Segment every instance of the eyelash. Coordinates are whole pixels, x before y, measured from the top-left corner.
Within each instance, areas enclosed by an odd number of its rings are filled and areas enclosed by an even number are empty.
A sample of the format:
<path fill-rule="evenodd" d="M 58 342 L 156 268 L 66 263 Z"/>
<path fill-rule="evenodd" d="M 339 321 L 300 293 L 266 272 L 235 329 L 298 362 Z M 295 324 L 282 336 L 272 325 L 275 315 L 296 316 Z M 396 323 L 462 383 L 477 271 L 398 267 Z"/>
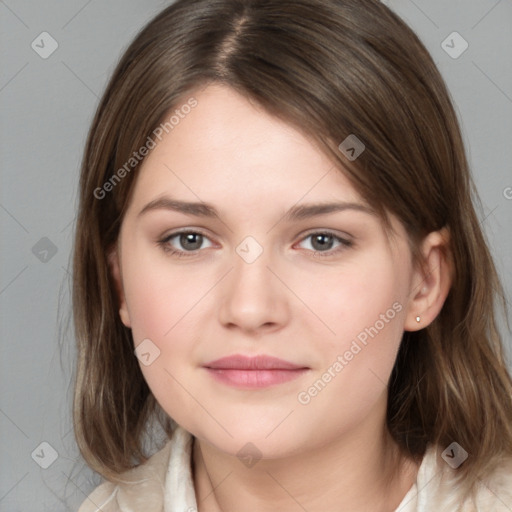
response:
<path fill-rule="evenodd" d="M 185 230 L 170 234 L 157 242 L 164 252 L 172 256 L 180 258 L 195 257 L 200 249 L 193 251 L 183 251 L 172 248 L 168 245 L 171 240 L 179 235 L 196 234 L 203 236 L 204 238 L 208 238 L 206 234 L 196 230 Z M 326 230 L 324 231 L 318 231 L 310 232 L 299 241 L 301 242 L 315 235 L 326 235 L 331 237 L 342 244 L 336 249 L 325 251 L 307 250 L 313 252 L 315 257 L 318 256 L 322 258 L 331 257 L 353 246 L 353 242 L 349 240 L 340 237 L 331 231 Z"/>

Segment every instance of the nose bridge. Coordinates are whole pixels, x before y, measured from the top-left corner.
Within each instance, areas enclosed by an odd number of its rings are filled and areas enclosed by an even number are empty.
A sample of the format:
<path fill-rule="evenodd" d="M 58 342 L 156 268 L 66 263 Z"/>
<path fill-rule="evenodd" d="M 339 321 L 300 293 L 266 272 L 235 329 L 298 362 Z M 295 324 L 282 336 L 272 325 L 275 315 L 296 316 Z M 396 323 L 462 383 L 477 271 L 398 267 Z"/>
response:
<path fill-rule="evenodd" d="M 234 267 L 228 278 L 220 309 L 220 321 L 225 324 L 235 324 L 245 330 L 253 330 L 263 325 L 270 324 L 280 324 L 284 321 L 287 310 L 285 289 L 269 268 L 272 268 L 272 249 L 264 247 L 254 236 L 246 236 L 235 249 L 232 261 Z"/>
<path fill-rule="evenodd" d="M 236 247 L 235 251 L 236 255 L 233 259 L 234 270 L 233 271 L 233 281 L 237 284 L 251 286 L 255 292 L 259 284 L 263 291 L 268 290 L 270 285 L 269 280 L 271 273 L 268 268 L 271 264 L 270 252 L 270 248 L 265 248 L 252 237 L 248 237 Z"/>

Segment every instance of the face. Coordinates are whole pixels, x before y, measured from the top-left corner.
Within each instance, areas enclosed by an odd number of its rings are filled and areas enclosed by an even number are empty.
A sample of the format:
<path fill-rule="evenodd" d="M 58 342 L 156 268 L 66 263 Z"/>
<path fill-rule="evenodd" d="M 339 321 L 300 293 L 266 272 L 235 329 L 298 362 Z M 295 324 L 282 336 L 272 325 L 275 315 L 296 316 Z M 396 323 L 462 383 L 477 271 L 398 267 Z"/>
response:
<path fill-rule="evenodd" d="M 213 84 L 194 96 L 198 104 L 167 133 L 143 162 L 120 233 L 115 270 L 121 289 L 121 319 L 132 331 L 134 343 L 145 355 L 139 365 L 150 388 L 162 408 L 185 429 L 226 453 L 235 454 L 248 442 L 254 443 L 266 458 L 279 457 L 299 453 L 363 431 L 368 422 L 380 429 L 384 420 L 388 378 L 393 366 L 406 321 L 413 270 L 404 228 L 392 218 L 396 236 L 389 240 L 380 221 L 336 166 L 301 133 L 226 87 Z M 292 364 L 296 371 L 279 364 L 265 370 L 228 369 L 228 363 L 208 364 L 231 355 L 275 357 Z M 330 211 L 308 208 L 329 203 L 345 205 Z M 178 203 L 203 203 L 203 208 L 177 208 Z"/>

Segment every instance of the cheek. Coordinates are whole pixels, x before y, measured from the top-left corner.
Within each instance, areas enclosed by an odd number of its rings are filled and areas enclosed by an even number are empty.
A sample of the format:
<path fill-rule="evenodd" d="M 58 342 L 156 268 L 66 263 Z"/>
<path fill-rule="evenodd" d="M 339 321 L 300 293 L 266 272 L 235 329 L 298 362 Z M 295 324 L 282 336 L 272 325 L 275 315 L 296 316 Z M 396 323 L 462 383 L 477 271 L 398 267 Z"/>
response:
<path fill-rule="evenodd" d="M 145 342 L 151 353 L 150 364 L 145 364 L 141 358 L 139 363 L 143 376 L 156 399 L 167 413 L 178 422 L 185 421 L 192 405 L 190 396 L 187 392 L 193 375 L 193 364 L 192 357 L 195 338 L 193 334 L 194 315 L 198 302 L 211 286 L 208 280 L 202 279 L 202 289 L 198 289 L 200 281 L 192 274 L 166 264 L 165 259 L 155 258 L 150 262 L 142 258 L 133 258 L 131 262 L 127 262 L 124 271 L 125 293 L 131 320 L 134 348 Z"/>
<path fill-rule="evenodd" d="M 133 337 L 136 345 L 143 338 L 154 338 L 155 343 L 160 343 L 167 338 L 172 337 L 174 330 L 211 286 L 207 280 L 199 281 L 191 272 L 170 263 L 162 256 L 149 258 L 142 254 L 140 258 L 134 257 L 126 263 L 123 275 L 126 299 L 131 320 Z"/>
<path fill-rule="evenodd" d="M 384 390 L 395 361 L 403 331 L 406 293 L 407 289 L 407 267 L 382 252 L 375 251 L 376 256 L 366 259 L 333 277 L 321 296 L 315 288 L 311 289 L 308 300 L 314 300 L 319 315 L 335 334 L 328 332 L 315 340 L 315 349 L 322 354 L 322 365 L 320 369 L 320 382 L 317 388 L 322 390 L 314 400 L 320 408 L 329 406 L 329 399 L 343 405 L 342 410 L 362 410 L 363 404 L 370 406 Z M 330 389 L 323 391 L 323 384 Z"/>
<path fill-rule="evenodd" d="M 374 255 L 370 254 L 351 265 L 330 274 L 320 281 L 311 280 L 304 288 L 304 300 L 329 328 L 329 332 L 318 341 L 329 350 L 341 350 L 362 332 L 360 338 L 364 339 L 365 329 L 376 326 L 376 330 L 395 334 L 390 338 L 395 338 L 401 333 L 402 315 L 396 314 L 405 308 L 403 304 L 406 290 L 405 267 L 401 272 L 396 261 L 382 251 L 375 251 Z"/>
<path fill-rule="evenodd" d="M 215 291 L 214 286 L 225 272 L 225 268 L 214 271 L 207 266 L 171 262 L 164 254 L 155 256 L 155 252 L 145 248 L 139 249 L 134 242 L 129 257 L 124 261 L 123 278 L 126 300 L 130 317 L 134 348 L 148 338 L 156 347 L 155 351 L 159 354 L 154 364 L 140 367 L 148 383 L 158 398 L 164 388 L 166 394 L 174 390 L 179 395 L 182 391 L 177 382 L 190 377 L 190 373 L 199 362 L 202 354 L 197 349 L 198 343 L 211 332 L 210 327 L 215 319 Z"/>

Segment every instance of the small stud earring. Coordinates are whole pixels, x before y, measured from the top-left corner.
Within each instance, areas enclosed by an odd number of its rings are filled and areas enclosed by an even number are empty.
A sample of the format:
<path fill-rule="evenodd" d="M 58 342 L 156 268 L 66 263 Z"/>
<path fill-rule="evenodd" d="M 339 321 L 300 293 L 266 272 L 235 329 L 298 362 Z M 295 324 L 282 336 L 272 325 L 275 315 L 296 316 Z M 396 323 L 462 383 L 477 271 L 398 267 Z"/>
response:
<path fill-rule="evenodd" d="M 421 319 L 420 320 L 420 316 L 417 316 L 416 319 L 417 322 L 419 323 Z"/>

